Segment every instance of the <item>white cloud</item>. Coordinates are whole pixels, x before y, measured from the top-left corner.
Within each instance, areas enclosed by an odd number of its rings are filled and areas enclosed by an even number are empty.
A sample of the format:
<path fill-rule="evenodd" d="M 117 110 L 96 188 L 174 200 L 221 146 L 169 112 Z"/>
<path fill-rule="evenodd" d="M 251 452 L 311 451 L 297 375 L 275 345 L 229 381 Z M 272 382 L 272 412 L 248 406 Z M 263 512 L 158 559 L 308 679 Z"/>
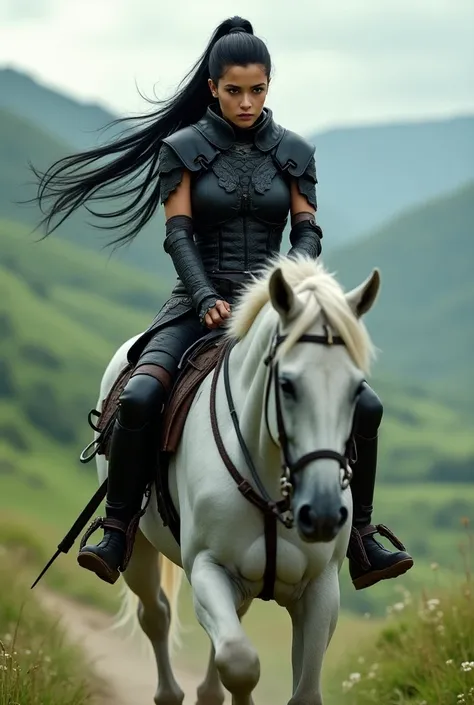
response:
<path fill-rule="evenodd" d="M 205 4 L 189 0 L 173 3 L 156 0 L 36 0 L 8 0 L 7 11 L 3 11 L 2 28 L 6 28 L 0 40 L 0 62 L 24 69 L 53 86 L 85 99 L 99 101 L 117 111 L 136 113 L 148 107 L 139 96 L 135 84 L 147 95 L 167 96 L 202 52 L 215 26 L 225 18 L 238 13 L 251 20 L 257 34 L 267 40 L 276 68 L 269 101 L 277 119 L 289 127 L 304 132 L 339 124 L 474 111 L 474 98 L 470 86 L 474 72 L 474 49 L 471 37 L 474 24 L 474 3 L 470 0 L 404 0 L 389 4 L 374 0 L 297 0 L 279 5 L 273 0 L 239 0 L 206 0 Z"/>

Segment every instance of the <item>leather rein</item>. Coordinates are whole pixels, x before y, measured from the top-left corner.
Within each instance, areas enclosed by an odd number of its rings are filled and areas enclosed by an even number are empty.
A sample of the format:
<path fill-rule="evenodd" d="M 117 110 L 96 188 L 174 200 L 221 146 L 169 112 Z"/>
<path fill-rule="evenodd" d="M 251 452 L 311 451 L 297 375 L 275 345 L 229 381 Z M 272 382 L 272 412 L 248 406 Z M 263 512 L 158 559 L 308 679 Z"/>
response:
<path fill-rule="evenodd" d="M 345 490 L 349 485 L 352 478 L 352 471 L 347 457 L 334 450 L 328 449 L 314 450 L 293 461 L 290 454 L 289 441 L 284 424 L 280 392 L 278 362 L 274 360 L 279 345 L 287 338 L 276 331 L 272 341 L 270 352 L 263 362 L 269 369 L 265 398 L 265 418 L 270 438 L 280 447 L 282 462 L 282 472 L 280 480 L 282 500 L 274 501 L 264 486 L 247 447 L 242 434 L 230 386 L 229 363 L 230 353 L 237 340 L 228 343 L 220 357 L 213 376 L 210 395 L 210 410 L 212 431 L 217 448 L 226 467 L 242 495 L 262 512 L 264 516 L 266 559 L 263 590 L 258 597 L 266 601 L 273 599 L 274 587 L 276 576 L 277 520 L 288 528 L 293 527 L 294 521 L 291 509 L 291 501 L 295 475 L 304 469 L 307 464 L 315 460 L 326 459 L 337 460 L 343 473 L 340 487 Z M 226 450 L 217 424 L 216 397 L 218 379 L 222 368 L 227 402 L 240 448 L 258 492 L 252 486 L 237 469 Z M 315 343 L 328 346 L 345 344 L 341 337 L 333 335 L 325 325 L 326 336 L 305 334 L 301 335 L 297 342 Z M 270 389 L 274 383 L 278 443 L 273 439 L 268 422 L 268 409 Z"/>

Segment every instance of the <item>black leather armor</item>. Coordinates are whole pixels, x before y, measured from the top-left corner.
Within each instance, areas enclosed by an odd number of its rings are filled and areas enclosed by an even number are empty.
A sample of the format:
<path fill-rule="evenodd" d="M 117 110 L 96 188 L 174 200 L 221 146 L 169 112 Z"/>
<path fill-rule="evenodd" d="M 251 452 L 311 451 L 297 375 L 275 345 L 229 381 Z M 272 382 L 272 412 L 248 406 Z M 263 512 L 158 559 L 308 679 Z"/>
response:
<path fill-rule="evenodd" d="M 217 107 L 211 105 L 202 119 L 195 124 L 182 129 L 163 140 L 157 167 L 159 172 L 161 200 L 163 204 L 180 184 L 185 168 L 191 173 L 191 195 L 193 234 L 187 227 L 168 227 L 164 247 L 172 258 L 179 276 L 171 295 L 153 322 L 147 334 L 194 308 L 202 320 L 205 311 L 218 297 L 231 301 L 238 285 L 280 251 L 283 231 L 287 223 L 291 205 L 290 182 L 295 179 L 299 192 L 304 195 L 311 206 L 316 209 L 316 172 L 313 146 L 297 134 L 285 129 L 274 122 L 271 110 L 265 109 L 255 125 L 246 129 L 237 128 L 221 117 Z M 291 235 L 292 252 L 305 252 L 314 258 L 321 252 L 320 240 L 322 233 L 312 219 L 303 223 L 298 223 Z"/>

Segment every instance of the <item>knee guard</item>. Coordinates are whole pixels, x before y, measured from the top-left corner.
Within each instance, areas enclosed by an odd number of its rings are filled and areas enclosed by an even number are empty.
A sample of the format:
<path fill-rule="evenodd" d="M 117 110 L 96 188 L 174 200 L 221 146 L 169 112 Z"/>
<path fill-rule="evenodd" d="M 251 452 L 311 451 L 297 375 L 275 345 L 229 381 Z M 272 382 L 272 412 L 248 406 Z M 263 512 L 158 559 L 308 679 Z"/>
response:
<path fill-rule="evenodd" d="M 162 383 L 156 378 L 146 374 L 138 374 L 132 376 L 119 398 L 119 404 L 118 419 L 121 425 L 126 428 L 132 430 L 139 430 L 149 423 L 159 418 L 162 411 L 166 396 L 166 392 Z"/>
<path fill-rule="evenodd" d="M 368 439 L 374 438 L 377 434 L 383 415 L 383 406 L 381 400 L 372 388 L 365 382 L 364 382 L 358 399 L 354 416 L 354 432 L 358 435 Z"/>

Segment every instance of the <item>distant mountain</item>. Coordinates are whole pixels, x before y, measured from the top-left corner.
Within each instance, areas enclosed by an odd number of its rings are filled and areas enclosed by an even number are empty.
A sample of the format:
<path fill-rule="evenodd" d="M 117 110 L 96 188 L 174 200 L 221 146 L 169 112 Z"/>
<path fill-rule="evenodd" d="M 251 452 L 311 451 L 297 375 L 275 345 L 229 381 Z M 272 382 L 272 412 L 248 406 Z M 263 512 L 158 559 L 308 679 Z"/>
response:
<path fill-rule="evenodd" d="M 16 114 L 33 122 L 57 140 L 62 141 L 80 149 L 89 147 L 96 142 L 99 136 L 98 130 L 102 129 L 117 117 L 97 104 L 85 103 L 66 96 L 36 81 L 27 75 L 13 69 L 7 68 L 0 71 L 0 107 Z M 103 134 L 108 136 L 115 133 L 112 129 Z"/>
<path fill-rule="evenodd" d="M 319 180 L 319 197 L 321 202 L 337 203 L 351 225 L 348 231 L 338 233 L 337 242 L 350 239 L 378 227 L 401 211 L 429 199 L 434 199 L 474 178 L 474 116 L 401 124 L 378 125 L 334 130 L 312 136 L 316 146 L 317 165 Z M 332 237 L 331 230 L 328 234 L 328 243 Z"/>
<path fill-rule="evenodd" d="M 316 146 L 319 212 L 318 217 L 325 234 L 325 250 L 329 251 L 335 247 L 382 225 L 398 212 L 429 198 L 434 198 L 474 178 L 474 116 L 390 125 L 378 125 L 332 130 L 311 135 L 310 139 Z M 116 117 L 99 106 L 82 103 L 39 84 L 28 76 L 11 69 L 0 70 L 0 106 L 32 122 L 52 136 L 70 145 L 70 149 L 81 149 L 113 136 L 120 127 L 100 132 L 103 127 Z M 151 270 L 150 262 L 155 258 L 144 256 L 138 264 L 145 269 Z"/>
<path fill-rule="evenodd" d="M 401 379 L 428 382 L 434 388 L 443 389 L 446 399 L 451 395 L 462 395 L 473 411 L 474 367 L 471 356 L 474 346 L 473 314 L 474 310 L 474 180 L 462 188 L 407 211 L 367 238 L 327 255 L 325 259 L 330 268 L 336 270 L 339 278 L 348 288 L 356 284 L 376 265 L 381 271 L 382 285 L 380 299 L 367 317 L 368 324 L 378 347 L 382 349 L 378 371 Z"/>

